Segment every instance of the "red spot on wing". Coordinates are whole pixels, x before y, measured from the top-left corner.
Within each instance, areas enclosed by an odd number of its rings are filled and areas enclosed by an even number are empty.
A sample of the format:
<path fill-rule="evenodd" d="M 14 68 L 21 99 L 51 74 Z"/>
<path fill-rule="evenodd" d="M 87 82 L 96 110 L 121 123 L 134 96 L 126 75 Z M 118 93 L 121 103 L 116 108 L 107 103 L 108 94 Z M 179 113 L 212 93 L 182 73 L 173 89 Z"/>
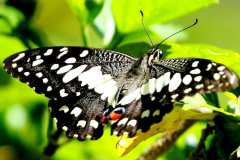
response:
<path fill-rule="evenodd" d="M 109 116 L 110 116 L 110 119 L 115 121 L 119 120 L 122 116 L 123 115 L 115 112 L 111 112 Z"/>

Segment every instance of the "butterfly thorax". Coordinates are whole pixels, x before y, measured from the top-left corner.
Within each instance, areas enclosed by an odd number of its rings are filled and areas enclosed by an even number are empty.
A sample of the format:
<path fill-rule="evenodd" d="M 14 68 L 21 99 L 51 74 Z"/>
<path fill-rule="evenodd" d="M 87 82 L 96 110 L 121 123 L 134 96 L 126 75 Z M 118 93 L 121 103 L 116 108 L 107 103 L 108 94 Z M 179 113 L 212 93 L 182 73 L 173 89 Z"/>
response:
<path fill-rule="evenodd" d="M 142 85 L 147 82 L 150 77 L 150 70 L 151 68 L 154 64 L 159 62 L 162 52 L 158 49 L 150 49 L 147 54 L 137 60 L 132 66 L 129 70 L 129 71 L 122 75 L 120 80 L 119 81 L 119 86 L 121 86 L 122 90 L 125 95 L 135 90 Z"/>

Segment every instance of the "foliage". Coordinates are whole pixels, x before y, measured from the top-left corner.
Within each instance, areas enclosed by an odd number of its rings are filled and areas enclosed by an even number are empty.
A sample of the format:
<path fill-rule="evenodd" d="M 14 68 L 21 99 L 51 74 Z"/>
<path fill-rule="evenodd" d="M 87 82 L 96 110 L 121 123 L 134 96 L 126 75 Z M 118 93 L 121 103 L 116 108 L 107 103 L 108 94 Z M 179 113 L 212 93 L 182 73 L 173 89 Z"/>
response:
<path fill-rule="evenodd" d="M 119 1 L 115 0 L 66 0 L 61 2 L 55 1 L 47 1 L 19 0 L 17 4 L 12 0 L 8 0 L 6 4 L 0 6 L 0 61 L 14 53 L 30 48 L 52 45 L 44 32 L 48 30 L 53 31 L 58 30 L 58 28 L 45 28 L 46 23 L 51 21 L 58 22 L 64 30 L 67 30 L 65 35 L 54 35 L 56 40 L 53 45 L 61 45 L 61 40 L 67 37 L 67 31 L 74 31 L 78 30 L 80 35 L 77 36 L 81 45 L 92 47 L 103 47 L 120 51 L 130 54 L 137 57 L 145 53 L 150 47 L 146 38 L 146 34 L 142 27 L 139 11 L 141 8 L 144 12 L 144 21 L 154 42 L 158 42 L 166 36 L 161 33 L 172 31 L 172 28 L 164 24 L 180 18 L 185 15 L 211 5 L 217 4 L 218 0 L 184 0 L 180 1 L 176 0 L 165 0 L 157 1 L 151 0 L 131 1 L 123 0 Z M 47 136 L 53 128 L 49 119 L 49 113 L 47 109 L 47 101 L 44 96 L 35 94 L 32 89 L 16 80 L 11 78 L 4 72 L 2 67 L 0 67 L 0 119 L 1 123 L 0 128 L 0 139 L 0 156 L 6 159 L 40 159 L 43 149 L 47 142 Z M 186 159 L 198 146 L 201 136 L 201 130 L 207 127 L 207 118 L 216 124 L 214 131 L 207 134 L 204 140 L 204 156 L 210 159 L 223 158 L 227 158 L 240 145 L 239 126 L 240 103 L 237 98 L 240 94 L 239 88 L 230 93 L 220 93 L 213 95 L 206 95 L 204 101 L 202 97 L 189 99 L 184 101 L 191 105 L 180 106 L 186 111 L 191 111 L 182 114 L 185 119 L 189 118 L 184 114 L 189 113 L 189 117 L 196 116 L 192 111 L 198 109 L 200 104 L 211 110 L 210 119 L 201 114 L 197 115 L 197 119 L 203 120 L 195 124 L 181 136 L 174 146 L 159 159 Z M 233 51 L 219 48 L 214 46 L 203 44 L 178 44 L 173 37 L 161 47 L 167 58 L 172 57 L 198 57 L 211 59 L 224 64 L 228 66 L 240 76 L 240 68 L 239 64 L 240 54 Z M 114 151 L 118 140 L 114 137 L 109 135 L 109 128 L 107 128 L 103 137 L 97 141 L 92 141 L 80 142 L 73 140 L 61 146 L 52 158 L 57 160 L 64 159 L 120 159 Z M 124 151 L 122 151 L 117 148 L 119 152 L 129 152 L 130 150 L 127 145 L 137 145 L 137 147 L 122 159 L 135 159 L 153 142 L 157 140 L 160 136 L 159 134 L 153 136 L 153 130 L 148 134 L 143 137 L 137 137 L 139 142 L 147 138 L 149 139 L 139 144 L 135 142 L 128 142 Z M 55 3 L 60 3 L 58 11 L 61 18 L 50 19 L 51 12 L 49 10 L 54 9 Z M 34 16 L 34 10 L 27 11 L 24 6 L 29 4 L 36 8 Z M 68 15 L 61 15 L 61 10 L 68 10 Z M 38 19 L 37 13 L 42 15 L 46 19 Z M 70 18 L 74 22 L 68 23 Z M 77 24 L 75 28 L 70 24 Z M 174 118 L 179 112 L 173 114 Z M 196 105 L 191 103 L 196 101 Z M 43 3 L 38 5 L 34 3 Z"/>

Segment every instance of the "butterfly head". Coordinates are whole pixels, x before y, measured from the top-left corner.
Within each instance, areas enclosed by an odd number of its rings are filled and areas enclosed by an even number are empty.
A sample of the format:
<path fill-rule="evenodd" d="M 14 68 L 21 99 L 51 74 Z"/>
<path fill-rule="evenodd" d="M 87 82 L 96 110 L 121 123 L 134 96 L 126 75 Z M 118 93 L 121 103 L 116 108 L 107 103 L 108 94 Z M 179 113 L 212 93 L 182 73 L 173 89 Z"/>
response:
<path fill-rule="evenodd" d="M 159 61 L 163 56 L 163 52 L 159 49 L 154 48 L 150 50 L 147 55 L 148 55 L 148 65 L 151 65 L 155 63 L 158 63 Z"/>

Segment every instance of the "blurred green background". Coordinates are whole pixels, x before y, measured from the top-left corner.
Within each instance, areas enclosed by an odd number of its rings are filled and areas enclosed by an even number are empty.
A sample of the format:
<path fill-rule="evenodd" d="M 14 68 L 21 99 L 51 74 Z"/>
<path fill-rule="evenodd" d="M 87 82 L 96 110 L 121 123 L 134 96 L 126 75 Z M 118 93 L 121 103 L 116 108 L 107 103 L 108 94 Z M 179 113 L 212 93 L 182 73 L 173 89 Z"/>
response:
<path fill-rule="evenodd" d="M 240 44 L 240 23 L 239 19 L 240 15 L 240 0 L 222 0 L 219 2 L 216 0 L 163 0 L 159 1 L 155 0 L 60 0 L 5 0 L 0 3 L 0 59 L 1 63 L 7 56 L 26 49 L 47 46 L 85 46 L 99 48 L 106 48 L 121 51 L 137 57 L 143 54 L 146 50 L 150 48 L 149 41 L 141 23 L 140 9 L 144 10 L 144 20 L 151 37 L 155 43 L 159 43 L 161 39 L 192 23 L 198 18 L 199 22 L 197 26 L 175 36 L 166 42 L 170 46 L 170 50 L 167 50 L 167 57 L 173 57 L 192 56 L 212 59 L 227 65 L 240 76 L 240 69 L 239 65 L 240 57 Z M 53 127 L 49 118 L 49 113 L 47 107 L 47 99 L 42 95 L 38 95 L 26 85 L 11 77 L 5 73 L 1 64 L 0 71 L 0 160 L 31 159 L 41 159 L 42 152 L 44 147 L 47 143 L 47 137 Z M 109 135 L 110 131 L 107 128 L 104 135 L 99 141 L 93 141 L 79 142 L 74 140 L 61 146 L 56 153 L 51 159 L 58 160 L 95 160 L 118 159 L 128 160 L 135 159 L 153 142 L 160 136 L 158 135 L 153 137 L 140 144 L 140 145 L 126 156 L 121 158 L 115 153 L 115 147 L 118 139 Z M 193 152 L 197 145 L 201 134 L 201 130 L 206 127 L 206 122 L 204 121 L 196 124 L 182 136 L 172 148 L 158 159 L 186 159 L 192 151 Z M 232 150 L 224 150 L 221 146 L 224 142 L 215 147 L 210 145 L 215 140 L 219 140 L 218 134 L 217 136 L 210 137 L 208 148 L 213 149 L 217 148 L 220 153 L 211 152 L 207 157 L 227 157 Z M 232 133 L 239 133 L 240 129 L 239 125 L 231 124 L 233 127 L 229 129 L 221 130 L 221 134 Z M 235 144 L 230 147 L 232 149 L 239 145 L 240 137 L 233 134 L 231 136 L 236 138 Z M 233 92 L 239 96 L 239 88 Z M 228 101 L 221 101 L 221 104 L 226 104 Z M 230 123 L 224 119 L 221 123 Z M 221 135 L 220 139 L 225 137 Z M 231 132 L 234 127 L 235 131 Z"/>

